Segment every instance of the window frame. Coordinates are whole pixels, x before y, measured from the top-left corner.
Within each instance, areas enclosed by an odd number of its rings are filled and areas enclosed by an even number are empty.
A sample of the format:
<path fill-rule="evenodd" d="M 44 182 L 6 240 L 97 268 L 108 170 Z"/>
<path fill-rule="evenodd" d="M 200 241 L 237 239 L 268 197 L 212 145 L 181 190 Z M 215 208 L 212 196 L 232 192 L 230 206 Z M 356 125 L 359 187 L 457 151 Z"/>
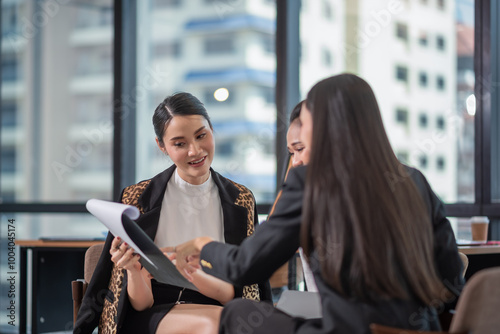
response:
<path fill-rule="evenodd" d="M 476 112 L 474 122 L 475 140 L 474 144 L 475 168 L 475 198 L 474 203 L 453 203 L 445 204 L 445 208 L 448 216 L 454 217 L 488 216 L 491 218 L 500 218 L 500 203 L 491 203 L 491 132 L 490 125 L 492 107 L 481 98 L 476 98 Z M 499 36 L 500 30 L 498 21 L 494 30 L 491 30 L 491 16 L 500 17 L 500 7 L 494 5 L 495 12 L 491 12 L 492 6 L 490 0 L 475 0 L 474 63 L 474 68 L 476 83 L 474 90 L 475 96 L 487 97 L 491 91 L 492 83 L 490 74 L 492 69 L 490 56 L 491 52 L 491 36 Z M 496 158 L 500 155 L 500 152 L 495 152 Z M 499 128 L 494 129 L 498 133 Z"/>
<path fill-rule="evenodd" d="M 136 110 L 135 105 L 122 103 L 120 98 L 124 92 L 132 91 L 136 81 L 135 66 L 137 53 L 136 46 L 136 0 L 114 0 L 114 42 L 113 49 L 114 59 L 113 117 L 114 124 L 113 145 L 113 179 L 112 200 L 118 201 L 122 188 L 135 181 L 135 154 L 136 142 L 135 124 Z M 299 90 L 299 60 L 300 50 L 299 31 L 300 1 L 290 0 L 276 0 L 276 79 L 276 108 L 277 116 L 276 129 L 277 191 L 281 187 L 282 177 L 288 156 L 286 148 L 286 131 L 289 111 L 298 102 Z M 444 205 L 449 217 L 465 217 L 485 215 L 493 219 L 500 219 L 500 203 L 492 203 L 492 185 L 491 162 L 499 159 L 500 151 L 492 152 L 491 133 L 500 131 L 500 126 L 491 123 L 493 108 L 489 101 L 479 97 L 476 101 L 475 130 L 475 203 L 449 203 Z M 500 5 L 492 3 L 496 0 L 475 0 L 475 23 L 474 66 L 476 81 L 475 96 L 487 97 L 493 92 L 498 94 L 497 88 L 492 85 L 491 71 L 499 69 L 500 63 L 493 64 L 490 57 L 492 50 L 492 36 L 500 36 L 500 23 L 495 22 L 495 26 L 491 27 L 492 17 L 500 18 Z M 15 203 L 0 203 L 0 213 L 78 213 L 87 212 L 84 203 L 55 203 L 37 202 Z M 258 213 L 266 214 L 273 203 L 258 203 Z M 494 185 L 496 193 L 500 192 L 499 185 Z"/>
<path fill-rule="evenodd" d="M 422 88 L 427 88 L 429 84 L 429 79 L 428 74 L 424 71 L 419 71 L 418 77 L 419 83 L 419 87 Z"/>
<path fill-rule="evenodd" d="M 204 56 L 210 57 L 213 56 L 221 56 L 234 54 L 237 50 L 237 35 L 231 32 L 229 33 L 225 32 L 220 34 L 217 36 L 213 36 L 205 37 L 202 42 L 204 47 L 202 47 Z M 215 41 L 217 44 L 214 48 L 213 44 Z"/>
<path fill-rule="evenodd" d="M 410 122 L 409 112 L 408 108 L 402 107 L 397 107 L 395 110 L 395 120 L 394 118 L 395 123 L 401 126 L 408 127 Z"/>
<path fill-rule="evenodd" d="M 436 49 L 440 51 L 445 51 L 446 49 L 446 39 L 441 35 L 437 35 L 436 38 Z"/>
<path fill-rule="evenodd" d="M 395 27 L 395 34 L 398 40 L 399 40 L 405 43 L 408 43 L 409 39 L 409 37 L 408 24 L 403 23 L 399 22 L 396 22 Z"/>
<path fill-rule="evenodd" d="M 410 71 L 408 66 L 400 64 L 397 64 L 395 67 L 395 76 L 394 78 L 398 83 L 408 85 L 409 83 L 409 73 Z M 404 75 L 404 79 L 403 77 Z"/>
<path fill-rule="evenodd" d="M 418 115 L 418 122 L 419 126 L 421 129 L 425 129 L 429 127 L 429 118 L 426 112 L 420 112 Z"/>

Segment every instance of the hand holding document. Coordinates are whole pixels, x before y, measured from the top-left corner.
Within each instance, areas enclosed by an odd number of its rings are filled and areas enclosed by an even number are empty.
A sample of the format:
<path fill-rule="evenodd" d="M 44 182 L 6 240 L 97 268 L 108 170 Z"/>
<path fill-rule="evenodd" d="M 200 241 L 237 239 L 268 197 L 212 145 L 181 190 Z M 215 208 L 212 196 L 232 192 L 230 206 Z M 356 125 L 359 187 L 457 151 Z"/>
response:
<path fill-rule="evenodd" d="M 94 199 L 90 199 L 86 204 L 87 210 L 106 226 L 114 236 L 118 236 L 141 256 L 140 262 L 157 281 L 163 283 L 187 288 L 197 291 L 199 290 L 190 282 L 177 270 L 175 266 L 154 243 L 151 239 L 133 220 L 138 218 L 140 214 L 138 209 L 134 206 L 113 202 Z"/>

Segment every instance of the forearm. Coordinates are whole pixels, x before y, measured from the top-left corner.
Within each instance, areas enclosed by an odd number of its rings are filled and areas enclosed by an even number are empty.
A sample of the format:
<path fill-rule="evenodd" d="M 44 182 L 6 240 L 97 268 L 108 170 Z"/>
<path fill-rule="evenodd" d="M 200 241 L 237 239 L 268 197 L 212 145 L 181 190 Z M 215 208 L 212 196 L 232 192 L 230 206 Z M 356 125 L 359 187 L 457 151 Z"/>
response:
<path fill-rule="evenodd" d="M 200 292 L 206 296 L 216 300 L 223 304 L 227 303 L 234 298 L 234 290 L 233 285 L 208 274 L 205 273 L 201 270 L 196 270 L 192 275 L 193 280 L 193 284 L 198 288 Z"/>
<path fill-rule="evenodd" d="M 140 311 L 150 308 L 153 304 L 154 300 L 151 288 L 151 282 L 147 275 L 147 271 L 143 269 L 139 271 L 135 271 L 127 270 L 128 281 L 127 286 L 127 291 L 131 304 L 135 310 Z"/>
<path fill-rule="evenodd" d="M 295 227 L 291 224 L 285 227 L 272 226 L 269 222 L 265 222 L 256 230 L 255 234 L 244 240 L 240 246 L 212 242 L 206 245 L 203 249 L 200 256 L 202 268 L 204 272 L 229 282 L 237 286 L 243 286 L 263 282 L 269 279 L 274 272 L 291 258 L 295 253 L 299 246 L 299 233 L 300 223 Z"/>

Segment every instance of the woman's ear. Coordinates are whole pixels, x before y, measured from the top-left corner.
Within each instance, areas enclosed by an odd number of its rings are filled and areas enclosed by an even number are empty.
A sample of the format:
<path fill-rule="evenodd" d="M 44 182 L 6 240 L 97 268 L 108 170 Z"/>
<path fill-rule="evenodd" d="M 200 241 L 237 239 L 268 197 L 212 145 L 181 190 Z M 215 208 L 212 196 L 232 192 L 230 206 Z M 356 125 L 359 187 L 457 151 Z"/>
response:
<path fill-rule="evenodd" d="M 159 140 L 157 137 L 155 138 L 157 145 L 161 151 L 167 155 L 168 155 L 167 151 L 163 143 L 159 141 Z"/>

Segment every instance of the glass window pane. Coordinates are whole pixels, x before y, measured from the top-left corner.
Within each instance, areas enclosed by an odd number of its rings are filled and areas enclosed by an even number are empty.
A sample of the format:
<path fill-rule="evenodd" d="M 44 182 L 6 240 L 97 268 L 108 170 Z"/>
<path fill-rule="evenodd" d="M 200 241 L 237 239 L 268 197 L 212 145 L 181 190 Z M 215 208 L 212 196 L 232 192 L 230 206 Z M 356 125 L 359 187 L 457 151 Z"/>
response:
<path fill-rule="evenodd" d="M 0 195 L 2 203 L 17 202 L 79 202 L 94 197 L 110 200 L 112 187 L 112 67 L 113 15 L 112 0 L 96 1 L 91 5 L 76 1 L 54 2 L 13 0 L 1 2 L 2 23 L 1 56 L 2 81 L 1 92 L 2 119 L 0 131 L 2 153 L 0 179 Z"/>
<path fill-rule="evenodd" d="M 327 76 L 347 72 L 358 74 L 369 82 L 376 94 L 389 138 L 397 155 L 401 160 L 422 170 L 438 195 L 448 203 L 474 201 L 474 70 L 473 66 L 474 18 L 474 0 L 422 1 L 360 0 L 352 1 L 330 1 L 332 11 L 337 14 L 334 19 L 326 20 L 321 13 L 322 5 L 311 2 L 302 7 L 300 17 L 301 58 L 300 71 L 300 91 L 303 99 L 312 85 Z M 331 67 L 326 67 L 319 57 L 326 47 L 330 51 L 333 61 Z"/>
<path fill-rule="evenodd" d="M 274 145 L 276 115 L 274 97 L 275 75 L 275 55 L 274 44 L 276 12 L 274 1 L 243 1 L 234 6 L 220 1 L 202 1 L 200 10 L 200 2 L 186 1 L 168 1 L 138 2 L 138 38 L 137 85 L 141 94 L 137 99 L 137 181 L 150 178 L 170 166 L 172 162 L 160 152 L 155 142 L 155 136 L 151 120 L 154 110 L 165 97 L 179 91 L 185 91 L 191 93 L 203 102 L 213 122 L 216 147 L 212 167 L 224 176 L 243 184 L 252 190 L 259 203 L 274 201 L 276 164 Z M 336 63 L 328 52 L 322 62 Z"/>

